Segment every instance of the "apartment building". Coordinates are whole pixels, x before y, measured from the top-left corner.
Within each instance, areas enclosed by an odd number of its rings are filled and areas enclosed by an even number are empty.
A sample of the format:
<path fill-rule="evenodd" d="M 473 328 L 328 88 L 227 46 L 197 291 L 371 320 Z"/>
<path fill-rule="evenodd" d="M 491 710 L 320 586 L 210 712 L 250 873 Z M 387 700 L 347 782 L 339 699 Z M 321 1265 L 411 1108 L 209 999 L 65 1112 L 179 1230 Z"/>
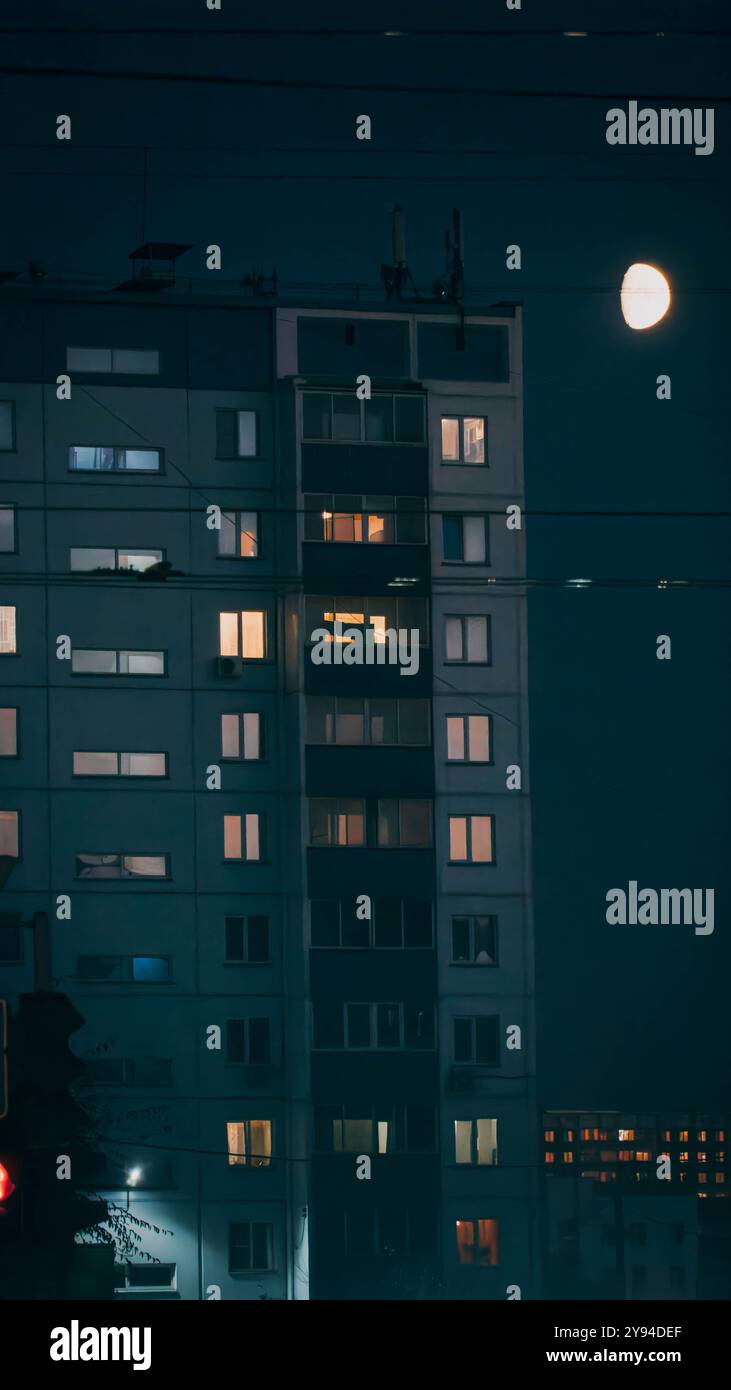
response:
<path fill-rule="evenodd" d="M 73 1044 L 88 1066 L 87 1092 L 109 1157 L 106 1196 L 150 1224 L 142 1244 L 153 1260 L 119 1264 L 119 1298 L 535 1298 L 539 1288 L 527 692 L 520 316 L 509 307 L 461 314 L 441 304 L 371 308 L 192 295 L 51 288 L 16 281 L 0 297 L 0 837 L 4 881 L 0 930 L 0 995 L 11 999 L 32 988 L 32 917 L 46 911 L 52 924 L 53 978 L 87 1020 Z"/>

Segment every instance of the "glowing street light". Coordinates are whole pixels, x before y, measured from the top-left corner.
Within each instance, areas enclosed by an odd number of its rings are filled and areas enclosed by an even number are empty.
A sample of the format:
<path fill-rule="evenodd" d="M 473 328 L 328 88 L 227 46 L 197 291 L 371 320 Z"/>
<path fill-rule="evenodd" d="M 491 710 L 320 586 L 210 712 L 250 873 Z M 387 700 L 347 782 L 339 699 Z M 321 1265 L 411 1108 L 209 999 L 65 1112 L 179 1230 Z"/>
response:
<path fill-rule="evenodd" d="M 622 314 L 627 325 L 634 330 L 644 330 L 657 324 L 666 314 L 671 302 L 670 285 L 664 274 L 654 266 L 639 262 L 631 265 L 625 273 L 621 287 L 620 298 Z"/>

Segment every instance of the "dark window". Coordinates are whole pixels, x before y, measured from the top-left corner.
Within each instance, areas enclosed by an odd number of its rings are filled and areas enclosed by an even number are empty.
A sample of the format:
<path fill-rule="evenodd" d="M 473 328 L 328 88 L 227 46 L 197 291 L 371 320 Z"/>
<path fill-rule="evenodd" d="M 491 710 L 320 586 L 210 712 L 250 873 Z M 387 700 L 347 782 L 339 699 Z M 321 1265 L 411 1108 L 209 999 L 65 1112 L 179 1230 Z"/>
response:
<path fill-rule="evenodd" d="M 443 557 L 445 561 L 457 561 L 463 559 L 462 542 L 462 528 L 461 517 L 444 515 L 442 519 L 443 537 Z"/>
<path fill-rule="evenodd" d="M 339 947 L 340 905 L 338 900 L 313 900 L 310 905 L 311 917 L 311 942 L 314 947 L 327 948 Z"/>
<path fill-rule="evenodd" d="M 269 961 L 269 918 L 262 915 L 253 915 L 249 917 L 230 916 L 225 918 L 225 961 L 233 963 L 265 963 Z"/>
<path fill-rule="evenodd" d="M 305 392 L 302 399 L 303 419 L 303 439 L 328 440 L 332 437 L 330 406 L 330 394 L 323 392 Z"/>
<path fill-rule="evenodd" d="M 499 1059 L 498 1016 L 460 1017 L 453 1019 L 454 1031 L 454 1061 L 460 1063 L 474 1063 L 488 1065 L 495 1065 Z"/>
<path fill-rule="evenodd" d="M 255 1222 L 229 1223 L 229 1273 L 241 1273 L 257 1270 L 270 1270 L 274 1268 L 273 1251 L 273 1227 L 271 1223 Z"/>
<path fill-rule="evenodd" d="M 423 443 L 425 438 L 424 399 L 420 396 L 396 395 L 395 400 L 395 442 Z"/>
<path fill-rule="evenodd" d="M 145 1263 L 123 1263 L 115 1264 L 115 1283 L 118 1288 L 139 1288 L 174 1289 L 176 1280 L 176 1264 Z"/>
<path fill-rule="evenodd" d="M 21 945 L 22 941 L 21 934 L 21 914 L 2 914 L 0 918 L 0 961 L 11 963 L 19 962 L 22 957 Z"/>
<path fill-rule="evenodd" d="M 315 1048 L 342 1048 L 344 1040 L 343 1025 L 343 1010 L 340 1003 L 318 1002 L 314 1009 L 314 1028 L 313 1032 Z"/>
<path fill-rule="evenodd" d="M 270 1021 L 266 1016 L 242 1019 L 231 1019 L 227 1021 L 226 1043 L 227 1047 L 227 1059 L 228 1063 L 256 1065 L 269 1063 L 271 1059 Z"/>
<path fill-rule="evenodd" d="M 258 441 L 257 416 L 254 410 L 241 410 L 219 409 L 216 413 L 216 456 L 221 459 L 250 458 L 258 456 Z"/>
<path fill-rule="evenodd" d="M 452 963 L 464 964 L 497 965 L 497 917 L 493 915 L 466 917 L 452 917 Z"/>
<path fill-rule="evenodd" d="M 0 401 L 0 452 L 15 451 L 15 401 Z"/>

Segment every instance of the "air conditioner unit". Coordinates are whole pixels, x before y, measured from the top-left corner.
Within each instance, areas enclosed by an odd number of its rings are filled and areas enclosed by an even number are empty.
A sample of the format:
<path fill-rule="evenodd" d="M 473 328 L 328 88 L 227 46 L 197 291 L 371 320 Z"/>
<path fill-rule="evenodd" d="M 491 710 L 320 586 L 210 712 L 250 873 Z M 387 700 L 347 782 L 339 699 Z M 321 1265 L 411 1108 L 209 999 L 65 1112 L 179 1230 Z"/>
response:
<path fill-rule="evenodd" d="M 216 663 L 217 676 L 228 678 L 242 676 L 244 665 L 242 658 L 238 656 L 218 656 Z"/>

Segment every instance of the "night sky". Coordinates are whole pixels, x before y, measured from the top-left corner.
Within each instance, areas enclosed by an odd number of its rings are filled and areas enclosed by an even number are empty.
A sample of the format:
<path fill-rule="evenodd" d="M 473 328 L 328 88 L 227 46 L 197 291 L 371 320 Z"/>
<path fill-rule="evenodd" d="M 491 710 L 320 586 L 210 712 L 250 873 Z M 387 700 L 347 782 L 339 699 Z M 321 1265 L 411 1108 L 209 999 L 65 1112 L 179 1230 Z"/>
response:
<path fill-rule="evenodd" d="M 728 512 L 729 153 L 728 74 L 731 39 L 689 32 L 731 29 L 727 4 L 525 0 L 521 13 L 507 12 L 503 0 L 467 4 L 277 4 L 266 7 L 225 0 L 220 15 L 193 0 L 17 5 L 0 4 L 0 115 L 4 135 L 0 270 L 43 260 L 50 274 L 128 274 L 127 255 L 145 238 L 194 243 L 179 270 L 202 278 L 207 244 L 223 246 L 223 278 L 236 279 L 256 262 L 288 284 L 366 282 L 377 289 L 379 262 L 390 259 L 388 205 L 405 206 L 409 268 L 425 290 L 443 269 L 443 234 L 454 203 L 465 215 L 468 308 L 507 299 L 524 304 L 528 511 L 565 513 L 527 518 L 531 576 L 730 580 L 727 517 L 567 516 L 569 512 Z M 544 588 L 530 593 L 531 781 L 534 821 L 540 1102 L 560 1107 L 683 1108 L 728 1104 L 729 840 L 728 590 L 688 588 Z M 715 153 L 697 158 L 691 148 L 617 149 L 605 144 L 605 112 L 634 98 L 647 105 L 715 106 Z M 634 878 L 644 887 L 715 888 L 716 933 L 703 939 L 686 926 L 609 928 L 604 894 Z M 626 267 L 647 259 L 667 272 L 675 293 L 672 311 L 657 329 L 634 335 L 622 322 L 617 291 Z M 500 29 L 504 35 L 384 35 L 383 30 L 444 29 Z M 635 33 L 570 39 L 529 31 L 588 27 Z M 266 27 L 357 32 L 255 36 L 222 30 Z M 73 117 L 72 144 L 54 139 L 58 113 Z M 661 632 L 673 637 L 672 661 L 657 661 L 654 641 Z M 672 376 L 672 401 L 657 402 L 654 383 L 661 372 Z M 372 116 L 373 141 L 355 140 L 355 117 Z M 522 247 L 523 271 L 506 271 L 505 246 Z M 97 31 L 63 35 L 38 32 L 59 25 Z M 142 198 L 144 146 L 149 146 L 146 210 Z M 41 68 L 76 69 L 76 75 L 38 76 Z M 243 86 L 242 77 L 297 85 Z M 162 73 L 207 79 L 163 81 Z"/>

